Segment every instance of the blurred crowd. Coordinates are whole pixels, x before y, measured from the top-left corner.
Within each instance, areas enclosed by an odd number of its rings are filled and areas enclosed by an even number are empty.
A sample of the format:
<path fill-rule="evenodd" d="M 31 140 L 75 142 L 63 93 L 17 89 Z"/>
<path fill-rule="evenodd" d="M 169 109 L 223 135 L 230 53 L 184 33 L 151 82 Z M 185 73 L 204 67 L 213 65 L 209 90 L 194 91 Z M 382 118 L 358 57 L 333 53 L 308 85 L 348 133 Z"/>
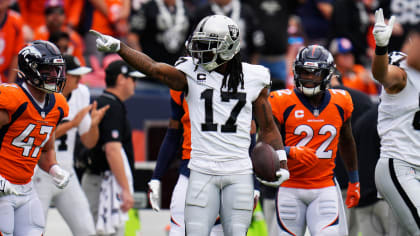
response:
<path fill-rule="evenodd" d="M 144 52 L 155 60 L 172 64 L 184 53 L 185 41 L 200 19 L 211 14 L 221 14 L 229 16 L 239 24 L 242 37 L 241 54 L 245 61 L 256 64 L 262 64 L 270 69 L 274 90 L 294 86 L 291 66 L 299 48 L 309 44 L 320 44 L 328 48 L 334 56 L 338 71 L 342 74 L 342 85 L 367 93 L 375 102 L 380 88 L 373 80 L 369 69 L 375 46 L 372 31 L 374 20 L 374 11 L 379 8 L 384 8 L 385 19 L 392 14 L 397 17 L 397 23 L 394 29 L 389 51 L 402 50 L 407 31 L 420 20 L 415 1 L 391 0 L 2 0 L 0 7 L 1 30 L 0 39 L 0 78 L 2 82 L 12 82 L 16 79 L 17 53 L 24 44 L 39 39 L 48 40 L 56 44 L 63 53 L 73 55 L 78 58 L 82 65 L 87 65 L 93 68 L 93 72 L 85 76 L 81 82 L 91 87 L 104 87 L 104 67 L 118 56 L 102 54 L 96 50 L 94 36 L 87 33 L 90 28 L 118 38 L 135 48 Z"/>

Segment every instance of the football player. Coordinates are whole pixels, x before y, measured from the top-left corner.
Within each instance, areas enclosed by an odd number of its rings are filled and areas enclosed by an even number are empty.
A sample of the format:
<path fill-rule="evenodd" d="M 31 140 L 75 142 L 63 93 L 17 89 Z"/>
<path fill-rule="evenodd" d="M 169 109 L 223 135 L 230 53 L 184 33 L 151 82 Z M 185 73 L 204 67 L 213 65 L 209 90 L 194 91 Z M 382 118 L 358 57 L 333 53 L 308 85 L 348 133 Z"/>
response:
<path fill-rule="evenodd" d="M 380 194 L 389 204 L 393 212 L 404 230 L 409 231 L 404 235 L 420 236 L 420 230 L 420 115 L 420 80 L 420 51 L 418 47 L 420 43 L 420 24 L 415 25 L 408 36 L 409 40 L 407 54 L 394 53 L 389 57 L 387 51 L 395 19 L 393 15 L 386 25 L 382 9 L 375 11 L 375 22 L 373 33 L 376 44 L 375 53 L 372 64 L 372 71 L 374 78 L 382 84 L 383 88 L 380 96 L 381 102 L 378 109 L 378 133 L 381 140 L 380 157 L 375 170 L 375 183 Z"/>
<path fill-rule="evenodd" d="M 346 235 L 345 218 L 340 189 L 335 186 L 333 175 L 336 153 L 338 148 L 348 171 L 350 181 L 347 196 L 346 203 L 349 208 L 356 206 L 360 197 L 360 191 L 355 143 L 351 129 L 351 117 L 353 109 L 352 99 L 347 91 L 336 89 L 328 89 L 330 80 L 334 71 L 333 57 L 324 47 L 317 45 L 312 45 L 302 48 L 298 53 L 294 65 L 294 78 L 296 87 L 292 90 L 288 89 L 271 92 L 269 100 L 278 126 L 285 139 L 285 151 L 290 155 L 314 151 L 319 161 L 311 169 L 299 163 L 293 159 L 289 159 L 288 166 L 290 173 L 290 178 L 279 187 L 277 197 L 277 206 L 278 228 L 280 235 L 304 235 L 307 226 L 311 235 Z"/>
<path fill-rule="evenodd" d="M 69 173 L 57 164 L 54 147 L 55 133 L 56 126 L 62 118 L 67 116 L 69 108 L 65 98 L 60 93 L 65 83 L 64 61 L 57 47 L 48 41 L 34 41 L 20 51 L 18 55 L 19 75 L 22 83 L 0 84 L 0 137 L 0 235 L 15 236 L 40 236 L 43 232 L 45 223 L 41 204 L 35 191 L 31 180 L 36 164 L 51 176 L 56 186 L 62 188 L 66 187 L 70 177 Z"/>
<path fill-rule="evenodd" d="M 185 200 L 190 172 L 187 166 L 190 158 L 191 148 L 191 126 L 189 116 L 189 112 L 187 103 L 185 99 L 185 94 L 181 91 L 170 90 L 171 100 L 171 109 L 172 113 L 167 132 L 159 151 L 157 163 L 151 179 L 148 184 L 149 188 L 149 192 L 148 195 L 151 206 L 156 211 L 160 211 L 160 180 L 168 168 L 171 161 L 176 157 L 181 145 L 182 145 L 182 158 L 179 170 L 179 176 L 176 184 L 173 190 L 170 207 L 171 217 L 169 236 L 184 236 L 185 234 L 184 212 L 185 206 Z M 223 231 L 219 220 L 217 220 L 210 235 L 214 236 L 219 235 L 223 235 Z"/>
<path fill-rule="evenodd" d="M 97 36 L 96 45 L 99 50 L 107 52 L 116 52 L 130 64 L 141 72 L 168 85 L 172 89 L 184 92 L 190 113 L 191 131 L 191 158 L 188 165 L 190 172 L 186 199 L 185 216 L 186 232 L 188 236 L 209 235 L 218 214 L 220 214 L 224 235 L 245 235 L 251 221 L 253 206 L 253 187 L 252 165 L 248 152 L 253 108 L 260 130 L 261 140 L 273 146 L 285 167 L 286 157 L 280 134 L 275 126 L 268 98 L 268 88 L 270 83 L 269 70 L 261 66 L 242 63 L 239 52 L 240 48 L 240 34 L 238 25 L 229 17 L 218 15 L 212 15 L 201 20 L 192 35 L 187 47 L 191 57 L 181 57 L 174 67 L 167 64 L 155 62 L 145 54 L 134 50 L 112 37 L 93 31 Z M 284 174 L 284 170 L 279 172 L 279 179 Z"/>
<path fill-rule="evenodd" d="M 76 133 L 80 134 L 80 139 L 83 145 L 87 148 L 93 148 L 99 137 L 99 130 L 98 125 L 109 106 L 105 106 L 97 111 L 95 102 L 89 106 L 90 94 L 87 86 L 79 83 L 81 76 L 91 71 L 90 67 L 82 67 L 76 57 L 69 55 L 63 55 L 66 66 L 66 83 L 63 89 L 62 93 L 67 99 L 69 106 L 69 113 L 56 128 L 56 134 L 55 147 L 57 159 L 63 168 L 73 175 L 76 175 L 73 163 L 76 138 Z M 44 214 L 46 218 L 51 201 L 53 201 L 55 206 L 62 215 L 74 235 L 82 236 L 95 235 L 95 230 L 93 218 L 89 210 L 89 204 L 77 178 L 71 178 L 68 186 L 64 189 L 58 189 L 53 187 L 53 182 L 43 170 L 37 169 L 34 176 L 34 184 L 43 208 Z"/>

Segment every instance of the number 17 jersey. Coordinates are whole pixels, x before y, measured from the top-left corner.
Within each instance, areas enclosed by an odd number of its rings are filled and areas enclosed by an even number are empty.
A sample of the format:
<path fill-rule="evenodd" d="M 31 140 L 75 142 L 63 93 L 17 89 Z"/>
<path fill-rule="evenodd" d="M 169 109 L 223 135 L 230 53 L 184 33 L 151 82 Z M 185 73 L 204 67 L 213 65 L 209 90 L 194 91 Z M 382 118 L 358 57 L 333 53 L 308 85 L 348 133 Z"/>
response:
<path fill-rule="evenodd" d="M 199 66 L 193 64 L 191 57 L 183 57 L 177 63 L 177 69 L 186 74 L 188 86 L 185 98 L 188 104 L 191 124 L 191 159 L 188 167 L 193 170 L 213 175 L 240 174 L 252 173 L 252 164 L 249 157 L 248 151 L 250 144 L 250 135 L 252 116 L 252 104 L 258 97 L 263 88 L 269 86 L 270 80 L 269 70 L 261 66 L 242 63 L 244 79 L 244 86 L 239 85 L 237 93 L 233 94 L 227 92 L 227 85 L 221 89 L 224 75 L 214 71 L 210 73 Z"/>

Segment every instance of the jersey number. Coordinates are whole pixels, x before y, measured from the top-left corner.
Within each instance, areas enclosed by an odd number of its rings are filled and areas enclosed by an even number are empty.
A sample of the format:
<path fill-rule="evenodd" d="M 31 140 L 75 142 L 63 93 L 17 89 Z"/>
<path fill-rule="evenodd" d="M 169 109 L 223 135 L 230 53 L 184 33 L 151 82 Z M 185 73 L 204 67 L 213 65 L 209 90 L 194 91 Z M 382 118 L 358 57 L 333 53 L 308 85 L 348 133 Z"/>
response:
<path fill-rule="evenodd" d="M 66 142 L 67 141 L 67 137 L 68 137 L 67 133 L 64 134 L 58 138 L 56 138 L 56 142 L 59 141 L 58 145 L 57 147 L 58 151 L 66 151 L 68 150 L 68 146 Z M 68 120 L 63 120 L 59 123 L 62 124 L 70 121 Z"/>
<path fill-rule="evenodd" d="M 328 147 L 333 140 L 337 134 L 337 132 L 336 128 L 332 125 L 323 125 L 317 134 L 321 135 L 325 135 L 329 134 L 329 137 L 317 148 L 316 153 L 317 157 L 323 159 L 328 159 L 332 158 L 333 150 L 327 150 Z M 314 131 L 311 126 L 305 125 L 300 125 L 294 130 L 294 134 L 299 136 L 303 134 L 304 133 L 306 133 L 306 136 L 299 141 L 296 145 L 297 146 L 304 146 L 310 142 L 314 136 Z"/>
<path fill-rule="evenodd" d="M 415 114 L 412 125 L 413 125 L 414 129 L 416 130 L 420 130 L 420 111 L 417 111 Z M 420 105 L 420 95 L 419 97 L 419 107 Z"/>
<path fill-rule="evenodd" d="M 246 93 L 239 93 L 233 94 L 226 92 L 222 92 L 221 96 L 222 98 L 222 102 L 228 102 L 232 99 L 236 99 L 238 101 L 231 111 L 229 117 L 225 123 L 225 124 L 221 126 L 221 132 L 230 133 L 235 133 L 237 128 L 236 121 L 239 114 L 242 109 L 246 103 Z M 201 99 L 204 99 L 205 109 L 205 123 L 201 123 L 201 131 L 217 131 L 217 124 L 213 122 L 213 89 L 205 89 L 201 94 Z"/>
<path fill-rule="evenodd" d="M 13 139 L 12 144 L 13 145 L 17 147 L 22 148 L 23 150 L 22 156 L 28 157 L 30 153 L 30 152 L 34 147 L 31 157 L 35 158 L 37 157 L 40 150 L 46 143 L 49 139 L 53 128 L 52 126 L 41 126 L 41 128 L 39 134 L 43 135 L 46 134 L 46 136 L 42 143 L 38 146 L 34 146 L 35 137 L 29 136 L 36 126 L 35 124 L 29 124 L 25 129 L 20 135 Z"/>

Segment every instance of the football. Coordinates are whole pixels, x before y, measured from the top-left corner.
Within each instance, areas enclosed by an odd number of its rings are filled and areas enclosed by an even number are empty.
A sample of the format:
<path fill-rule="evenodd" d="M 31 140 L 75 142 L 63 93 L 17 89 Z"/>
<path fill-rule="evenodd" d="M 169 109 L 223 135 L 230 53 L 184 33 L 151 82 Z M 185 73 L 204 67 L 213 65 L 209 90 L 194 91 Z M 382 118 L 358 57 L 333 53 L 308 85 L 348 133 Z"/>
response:
<path fill-rule="evenodd" d="M 272 146 L 263 142 L 258 142 L 253 149 L 251 154 L 251 158 L 253 166 L 253 170 L 257 177 L 263 180 L 271 182 L 277 180 L 276 172 L 280 169 L 281 165 L 276 152 Z"/>

